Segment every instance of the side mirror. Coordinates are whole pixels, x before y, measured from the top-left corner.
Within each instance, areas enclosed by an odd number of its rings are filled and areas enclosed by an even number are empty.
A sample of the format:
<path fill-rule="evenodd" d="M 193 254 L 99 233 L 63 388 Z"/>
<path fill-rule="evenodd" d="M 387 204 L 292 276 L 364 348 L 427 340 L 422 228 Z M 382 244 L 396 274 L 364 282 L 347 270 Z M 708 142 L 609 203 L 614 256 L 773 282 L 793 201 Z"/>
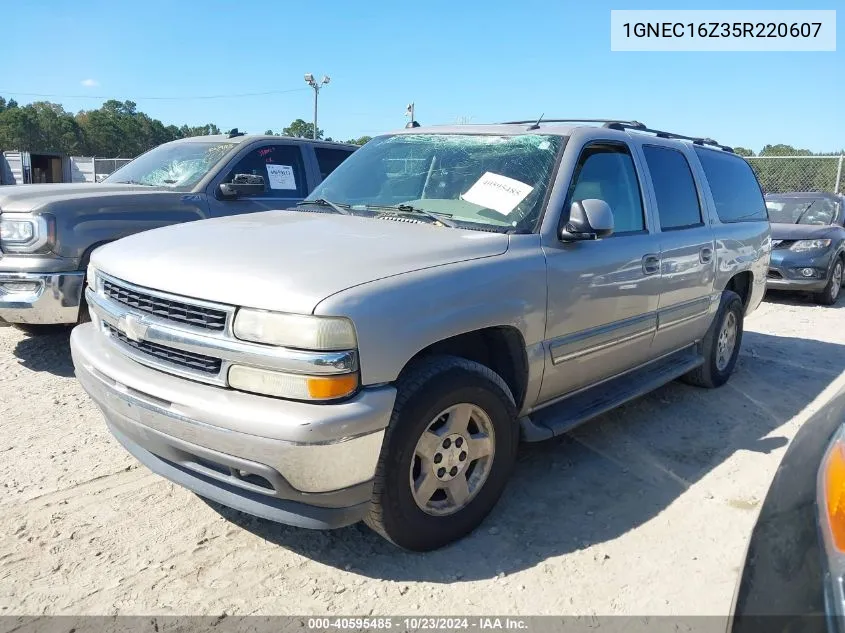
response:
<path fill-rule="evenodd" d="M 561 230 L 560 239 L 564 241 L 574 241 L 593 240 L 609 236 L 613 233 L 614 224 L 612 210 L 606 202 L 598 199 L 586 199 L 578 202 L 573 202 L 570 208 L 569 219 Z"/>
<path fill-rule="evenodd" d="M 224 199 L 233 199 L 242 196 L 259 194 L 265 192 L 265 182 L 263 176 L 248 174 L 236 174 L 230 183 L 221 183 L 218 189 L 220 197 Z"/>

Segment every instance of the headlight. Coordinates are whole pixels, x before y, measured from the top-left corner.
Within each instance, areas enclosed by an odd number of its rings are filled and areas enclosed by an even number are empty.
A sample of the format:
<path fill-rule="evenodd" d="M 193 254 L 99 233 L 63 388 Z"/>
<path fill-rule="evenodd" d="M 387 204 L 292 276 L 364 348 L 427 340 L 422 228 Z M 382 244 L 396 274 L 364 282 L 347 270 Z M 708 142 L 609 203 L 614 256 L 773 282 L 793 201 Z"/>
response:
<path fill-rule="evenodd" d="M 356 348 L 357 341 L 353 324 L 348 319 L 335 317 L 322 317 L 272 312 L 250 309 L 240 309 L 236 315 L 233 328 L 235 336 L 244 340 L 279 346 L 319 351 L 348 350 Z"/>
<path fill-rule="evenodd" d="M 53 223 L 45 217 L 40 215 L 34 216 L 12 217 L 8 214 L 0 219 L 0 249 L 9 252 L 20 252 L 31 253 L 39 250 L 52 241 L 53 237 Z"/>
<path fill-rule="evenodd" d="M 338 399 L 352 394 L 357 390 L 359 383 L 357 373 L 321 376 L 312 376 L 293 374 L 233 364 L 228 371 L 228 381 L 231 388 L 276 397 L 300 400 L 318 400 L 322 401 Z"/>
<path fill-rule="evenodd" d="M 96 270 L 90 262 L 87 267 L 86 274 L 86 282 L 88 286 L 92 289 L 95 293 L 97 289 L 96 278 Z"/>
<path fill-rule="evenodd" d="M 816 250 L 823 250 L 829 247 L 831 243 L 831 239 L 815 239 L 813 240 L 799 240 L 795 242 L 790 246 L 790 250 L 798 252 Z"/>

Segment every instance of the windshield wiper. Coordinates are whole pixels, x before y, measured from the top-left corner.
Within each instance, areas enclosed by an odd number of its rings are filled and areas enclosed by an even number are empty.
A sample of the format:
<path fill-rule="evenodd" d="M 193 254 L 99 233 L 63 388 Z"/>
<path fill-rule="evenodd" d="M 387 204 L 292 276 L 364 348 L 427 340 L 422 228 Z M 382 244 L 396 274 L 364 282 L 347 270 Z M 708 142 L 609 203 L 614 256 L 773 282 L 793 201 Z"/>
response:
<path fill-rule="evenodd" d="M 795 221 L 794 224 L 800 224 L 800 222 L 806 214 L 815 203 L 816 201 L 814 200 L 800 213 L 798 217 Z"/>
<path fill-rule="evenodd" d="M 396 211 L 403 213 L 414 213 L 423 215 L 436 222 L 452 228 L 459 228 L 459 224 L 447 218 L 453 217 L 449 214 L 430 211 L 421 208 L 406 204 L 400 204 L 395 206 L 383 205 L 365 205 L 369 209 Z"/>
<path fill-rule="evenodd" d="M 128 184 L 146 186 L 155 186 L 149 183 L 146 183 L 135 180 L 127 180 L 125 181 L 114 181 L 115 183 L 120 184 Z"/>
<path fill-rule="evenodd" d="M 305 200 L 297 204 L 296 206 L 312 205 L 315 206 L 328 207 L 332 209 L 337 213 L 345 215 L 351 215 L 348 205 L 341 205 L 325 199 L 319 198 L 321 199 L 309 200 Z"/>

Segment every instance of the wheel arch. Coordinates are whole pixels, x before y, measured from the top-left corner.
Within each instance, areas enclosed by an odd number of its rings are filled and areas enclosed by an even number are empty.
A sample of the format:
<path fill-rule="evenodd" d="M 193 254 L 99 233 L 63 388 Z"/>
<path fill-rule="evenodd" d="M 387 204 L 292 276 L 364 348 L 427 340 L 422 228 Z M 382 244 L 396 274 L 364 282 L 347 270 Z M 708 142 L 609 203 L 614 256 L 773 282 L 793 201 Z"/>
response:
<path fill-rule="evenodd" d="M 510 390 L 518 411 L 523 407 L 527 393 L 529 373 L 528 362 L 525 340 L 521 331 L 513 326 L 502 325 L 488 327 L 459 334 L 440 340 L 425 347 L 412 356 L 402 369 L 402 373 L 420 359 L 430 356 L 442 355 L 455 356 L 476 362 L 489 368 L 502 378 Z"/>
<path fill-rule="evenodd" d="M 753 272 L 748 270 L 734 274 L 728 281 L 724 289 L 733 291 L 738 295 L 742 301 L 744 307 L 747 311 L 751 299 L 754 277 Z"/>

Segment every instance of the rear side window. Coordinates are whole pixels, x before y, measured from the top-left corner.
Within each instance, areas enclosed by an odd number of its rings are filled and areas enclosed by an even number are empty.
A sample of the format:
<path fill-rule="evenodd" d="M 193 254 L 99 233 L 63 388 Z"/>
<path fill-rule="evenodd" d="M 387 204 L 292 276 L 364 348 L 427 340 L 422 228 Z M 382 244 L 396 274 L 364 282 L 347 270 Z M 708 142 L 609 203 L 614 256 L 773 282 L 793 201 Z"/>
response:
<path fill-rule="evenodd" d="M 683 153 L 673 149 L 651 145 L 642 147 L 655 190 L 658 213 L 662 231 L 680 229 L 702 225 L 702 219 L 699 198 L 688 162 Z"/>
<path fill-rule="evenodd" d="M 724 223 L 751 221 L 768 221 L 766 206 L 760 186 L 749 164 L 739 156 L 725 152 L 696 147 L 695 150 L 705 172 L 715 204 L 718 217 Z"/>
<path fill-rule="evenodd" d="M 352 154 L 352 151 L 343 149 L 315 147 L 314 149 L 319 167 L 322 179 L 324 179 L 331 173 L 347 158 Z"/>

